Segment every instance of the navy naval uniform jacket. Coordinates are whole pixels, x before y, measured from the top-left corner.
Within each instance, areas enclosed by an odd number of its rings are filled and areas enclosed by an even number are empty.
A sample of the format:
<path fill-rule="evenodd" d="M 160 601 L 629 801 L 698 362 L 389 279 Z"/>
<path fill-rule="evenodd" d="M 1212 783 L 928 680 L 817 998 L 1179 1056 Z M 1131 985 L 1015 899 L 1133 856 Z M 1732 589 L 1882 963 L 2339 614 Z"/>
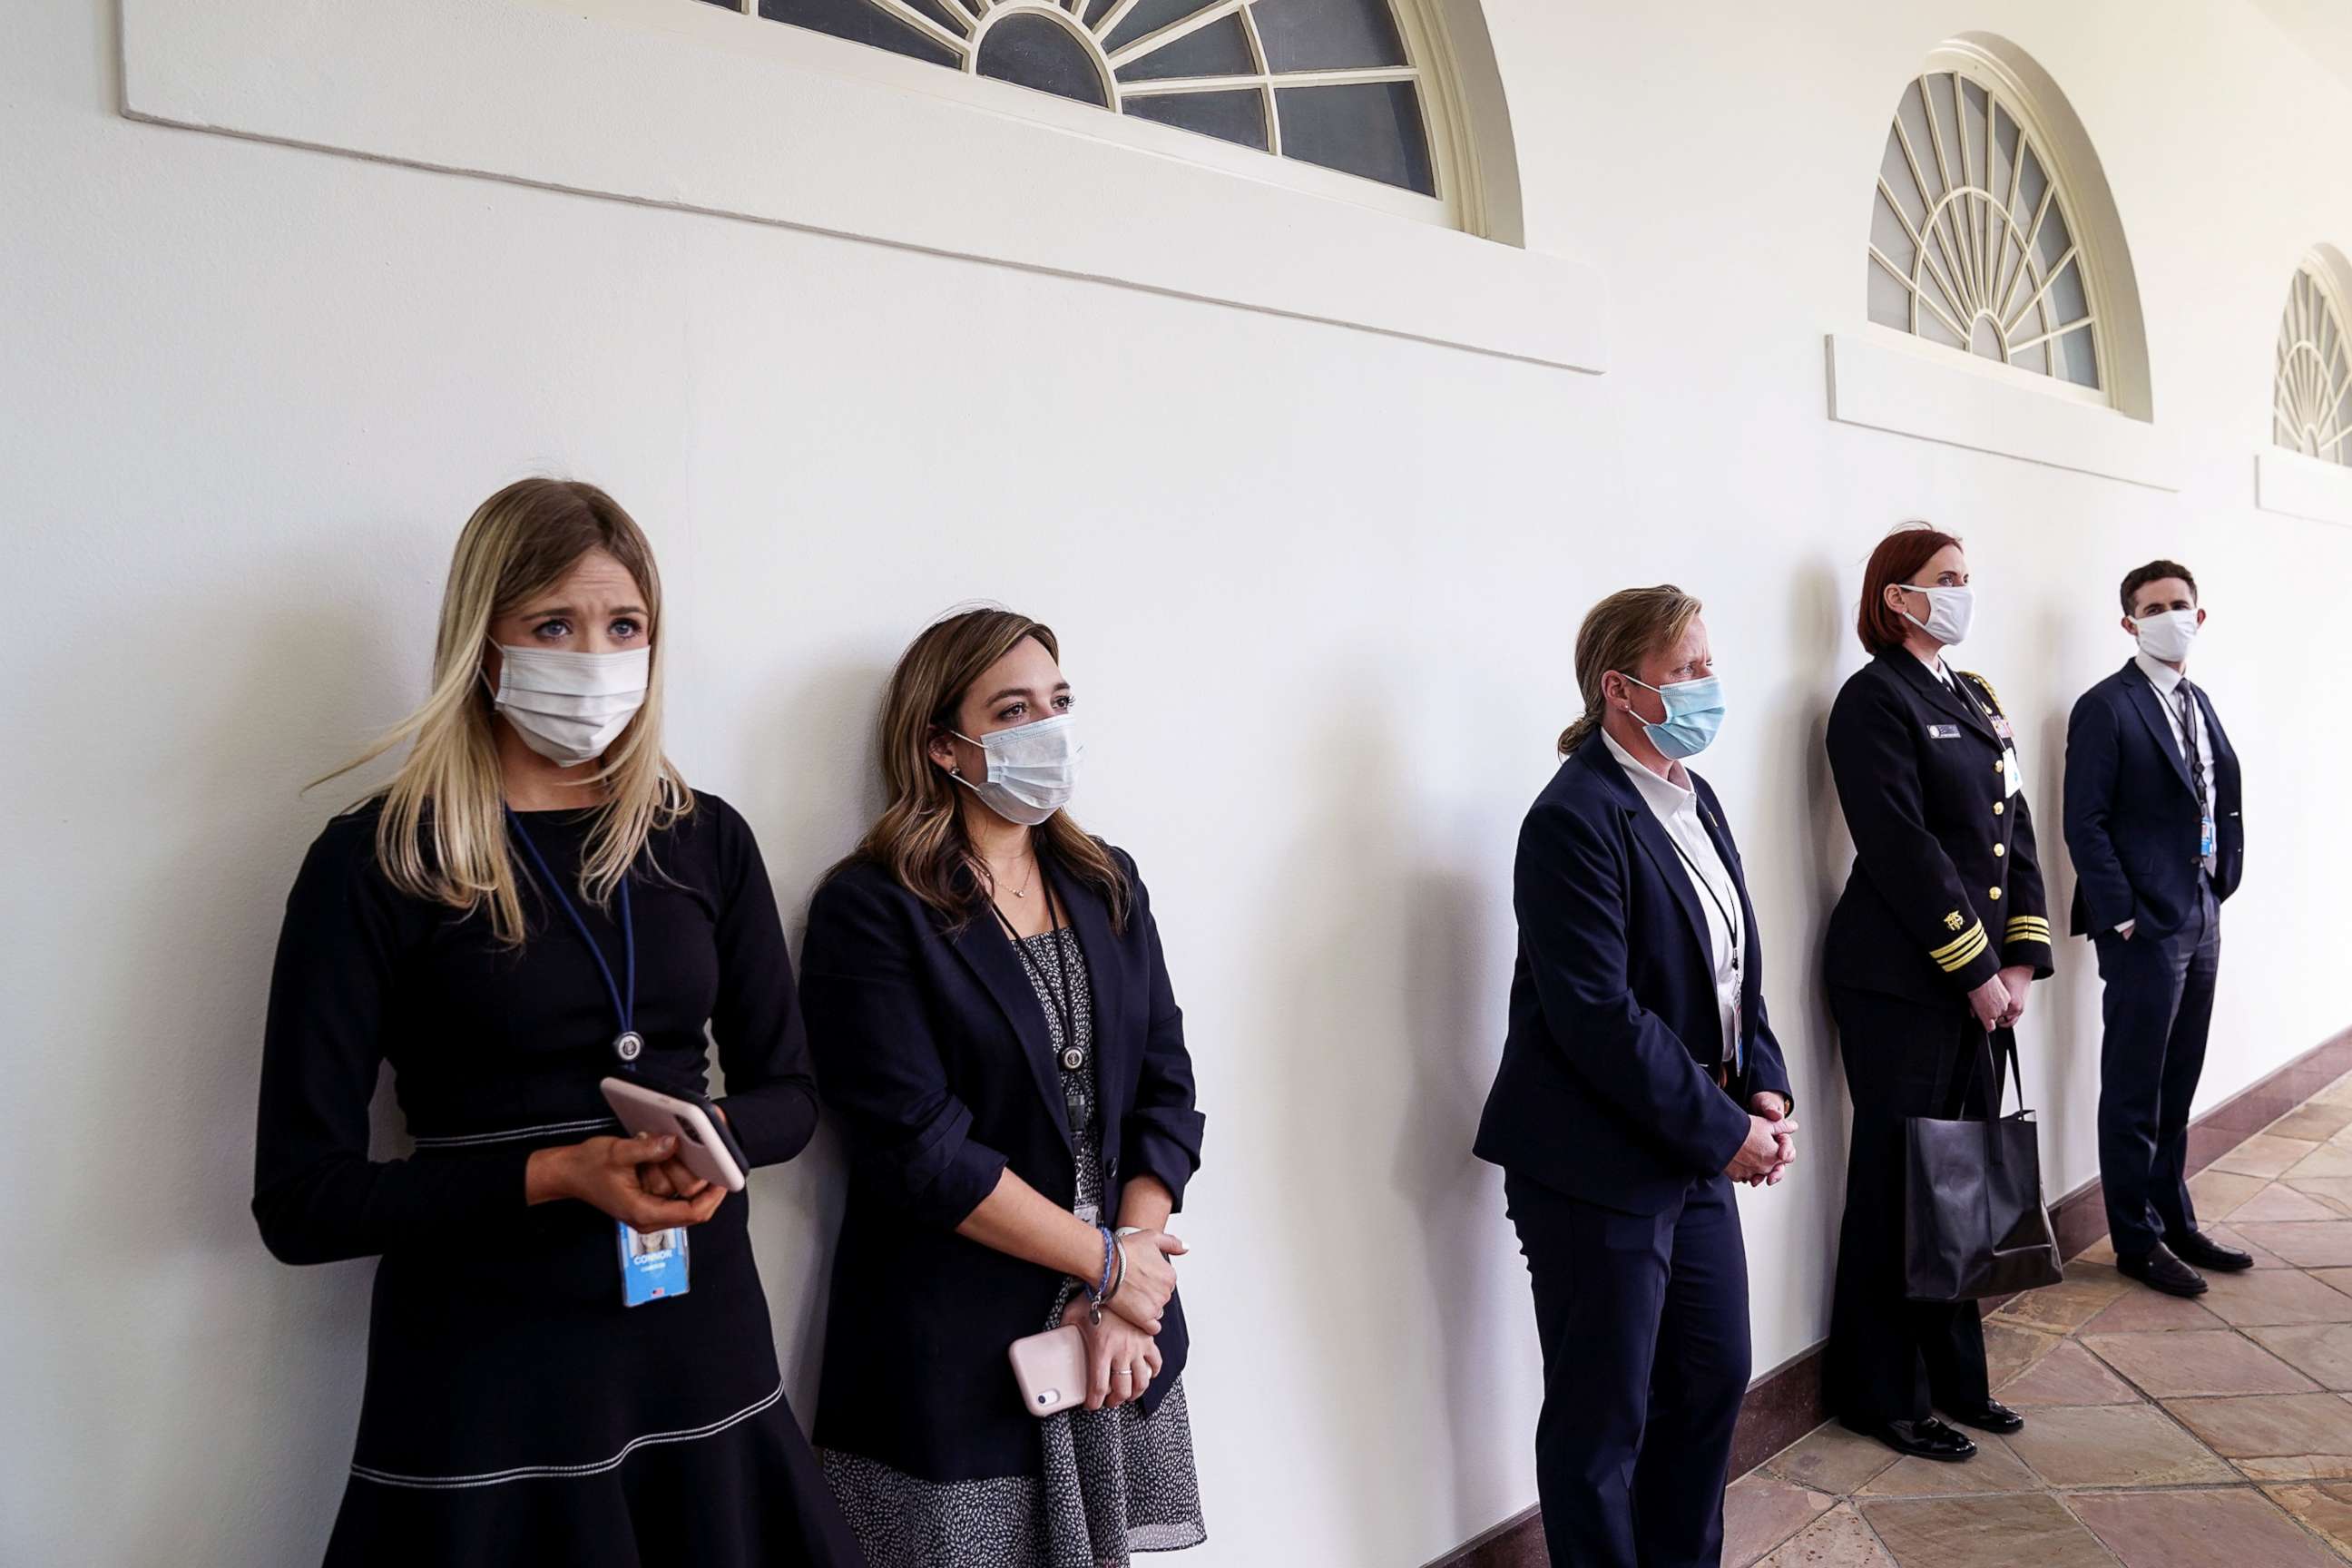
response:
<path fill-rule="evenodd" d="M 1957 1002 L 2006 966 L 2028 966 L 2038 980 L 2053 973 L 2053 942 L 2032 820 L 2017 767 L 2012 733 L 1993 689 L 1982 677 L 1956 669 L 1950 688 L 1907 649 L 1885 651 L 1846 682 L 1833 707 L 1825 739 L 1843 811 L 1857 852 L 1853 872 L 1830 921 L 1823 965 L 1828 983 L 1934 1005 Z"/>

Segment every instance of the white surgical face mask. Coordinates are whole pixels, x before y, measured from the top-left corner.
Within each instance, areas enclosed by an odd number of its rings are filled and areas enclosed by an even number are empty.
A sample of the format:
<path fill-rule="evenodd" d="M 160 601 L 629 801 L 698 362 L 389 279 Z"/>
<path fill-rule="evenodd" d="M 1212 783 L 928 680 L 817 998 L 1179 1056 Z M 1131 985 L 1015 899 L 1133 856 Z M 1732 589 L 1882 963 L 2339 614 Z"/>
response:
<path fill-rule="evenodd" d="M 562 766 L 578 765 L 598 760 L 644 705 L 649 677 L 650 647 L 603 654 L 516 647 L 499 645 L 501 673 L 494 695 L 494 705 L 532 751 Z"/>
<path fill-rule="evenodd" d="M 2199 611 L 2193 608 L 2184 611 L 2171 611 L 2135 620 L 2134 626 L 2140 648 L 2151 658 L 2168 663 L 2181 663 L 2187 658 L 2191 644 L 2199 630 Z"/>
<path fill-rule="evenodd" d="M 1028 827 L 1043 824 L 1066 805 L 1074 794 L 1076 770 L 1084 752 L 1075 733 L 1075 714 L 1062 714 L 1024 725 L 993 731 L 977 740 L 950 731 L 959 739 L 982 748 L 987 759 L 987 781 L 976 784 L 958 773 L 952 775 L 973 790 L 982 803 L 1005 819 Z"/>
<path fill-rule="evenodd" d="M 1964 641 L 1972 624 L 1974 598 L 1971 587 L 1919 587 L 1904 584 L 1904 592 L 1923 594 L 1929 602 L 1929 615 L 1924 622 L 1905 610 L 1898 611 L 1943 647 L 1954 646 Z"/>

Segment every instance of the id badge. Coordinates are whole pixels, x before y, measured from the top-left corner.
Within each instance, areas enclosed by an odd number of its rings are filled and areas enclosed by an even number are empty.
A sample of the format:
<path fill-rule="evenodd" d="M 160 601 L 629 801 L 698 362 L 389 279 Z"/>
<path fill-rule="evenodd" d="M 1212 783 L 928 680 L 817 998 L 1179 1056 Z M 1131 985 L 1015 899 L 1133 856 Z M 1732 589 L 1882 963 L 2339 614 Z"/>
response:
<path fill-rule="evenodd" d="M 684 1226 L 641 1234 L 625 1222 L 616 1221 L 624 1306 L 633 1308 L 653 1300 L 684 1295 L 688 1291 L 688 1236 Z"/>
<path fill-rule="evenodd" d="M 2006 795 L 2013 796 L 2021 791 L 2021 767 L 2013 748 L 2005 746 L 2003 773 L 2006 783 Z"/>
<path fill-rule="evenodd" d="M 2200 858 L 2210 858 L 2215 855 L 2217 847 L 2215 821 L 2209 813 L 2201 817 L 2200 826 Z"/>

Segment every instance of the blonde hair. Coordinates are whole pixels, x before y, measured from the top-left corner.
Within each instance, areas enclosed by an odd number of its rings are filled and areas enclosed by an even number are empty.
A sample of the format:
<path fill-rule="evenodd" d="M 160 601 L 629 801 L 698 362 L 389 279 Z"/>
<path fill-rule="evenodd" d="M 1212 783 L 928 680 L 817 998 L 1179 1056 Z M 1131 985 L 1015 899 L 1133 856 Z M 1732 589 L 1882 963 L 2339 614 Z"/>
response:
<path fill-rule="evenodd" d="M 519 945 L 526 934 L 520 880 L 504 819 L 505 790 L 494 731 L 495 711 L 482 668 L 493 620 L 551 588 L 590 551 L 603 548 L 628 571 L 644 600 L 651 642 L 647 689 L 643 705 L 585 782 L 602 796 L 581 866 L 581 892 L 604 908 L 653 833 L 691 812 L 692 793 L 660 749 L 663 627 L 660 583 L 651 547 L 639 527 L 609 495 L 591 484 L 534 478 L 509 485 L 480 504 L 460 531 L 440 610 L 430 693 L 422 704 L 360 756 L 314 781 L 313 787 L 365 765 L 407 740 L 413 746 L 392 781 L 353 805 L 382 801 L 375 846 L 379 863 L 394 889 L 468 914 L 487 908 L 498 941 Z"/>
<path fill-rule="evenodd" d="M 1600 727 L 1605 706 L 1602 694 L 1602 678 L 1611 671 L 1629 674 L 1648 655 L 1678 640 L 1703 607 L 1700 601 L 1670 584 L 1623 590 L 1603 598 L 1589 611 L 1580 629 L 1575 646 L 1575 670 L 1585 706 L 1583 713 L 1565 729 L 1558 740 L 1558 753 L 1565 758 Z"/>
<path fill-rule="evenodd" d="M 1001 607 L 983 607 L 951 615 L 921 631 L 902 655 L 887 684 L 877 750 L 889 800 L 885 809 L 842 868 L 863 860 L 886 867 L 899 883 L 961 929 L 982 906 L 976 889 L 986 869 L 971 847 L 961 817 L 959 785 L 930 759 L 929 747 L 940 732 L 955 728 L 957 710 L 974 682 L 1024 638 L 1033 638 L 1058 661 L 1058 643 L 1050 627 Z M 1056 865 L 1099 892 L 1109 905 L 1114 930 L 1124 930 L 1131 892 L 1128 876 L 1110 852 L 1062 810 L 1033 830 L 1034 840 Z"/>

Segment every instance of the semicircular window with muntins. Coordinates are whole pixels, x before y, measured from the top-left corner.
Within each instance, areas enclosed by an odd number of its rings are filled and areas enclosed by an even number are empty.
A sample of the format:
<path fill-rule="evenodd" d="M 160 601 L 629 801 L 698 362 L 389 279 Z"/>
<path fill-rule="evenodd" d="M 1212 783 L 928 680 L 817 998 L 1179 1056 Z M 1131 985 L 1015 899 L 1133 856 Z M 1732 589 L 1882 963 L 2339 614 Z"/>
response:
<path fill-rule="evenodd" d="M 758 0 L 757 15 L 931 62 L 1349 174 L 1425 196 L 1438 195 L 1423 79 L 1389 0 Z M 740 0 L 710 0 L 732 11 Z"/>
<path fill-rule="evenodd" d="M 2060 182 L 2020 109 L 1995 89 L 1958 72 L 1940 70 L 1915 79 L 1899 103 L 1883 151 L 1869 247 L 1869 316 L 1872 321 L 1949 348 L 2084 389 L 2101 391 L 2098 323 L 2085 262 Z"/>
<path fill-rule="evenodd" d="M 2333 463 L 2352 465 L 2352 408 L 2347 406 L 2347 393 L 2352 393 L 2352 363 L 2348 363 L 2342 304 L 2333 282 L 2307 265 L 2295 274 L 2279 332 L 2274 392 L 2274 440 L 2283 447 Z"/>

